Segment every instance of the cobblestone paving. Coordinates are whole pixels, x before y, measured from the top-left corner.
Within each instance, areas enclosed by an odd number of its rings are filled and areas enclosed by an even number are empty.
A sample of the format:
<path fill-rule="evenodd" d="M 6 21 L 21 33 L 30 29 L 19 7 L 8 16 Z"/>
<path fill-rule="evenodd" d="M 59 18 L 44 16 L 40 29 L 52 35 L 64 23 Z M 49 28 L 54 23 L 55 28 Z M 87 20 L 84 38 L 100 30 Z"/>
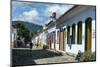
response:
<path fill-rule="evenodd" d="M 61 53 L 51 51 L 47 50 L 44 50 L 40 48 L 36 48 L 34 46 L 32 50 L 28 49 L 23 49 L 25 48 L 20 49 L 22 48 L 18 49 L 12 49 L 12 65 L 15 66 L 19 65 L 17 66 L 22 65 L 30 65 L 43 64 L 59 63 L 68 62 L 75 62 L 74 57 L 73 57 L 66 55 L 61 55 Z"/>

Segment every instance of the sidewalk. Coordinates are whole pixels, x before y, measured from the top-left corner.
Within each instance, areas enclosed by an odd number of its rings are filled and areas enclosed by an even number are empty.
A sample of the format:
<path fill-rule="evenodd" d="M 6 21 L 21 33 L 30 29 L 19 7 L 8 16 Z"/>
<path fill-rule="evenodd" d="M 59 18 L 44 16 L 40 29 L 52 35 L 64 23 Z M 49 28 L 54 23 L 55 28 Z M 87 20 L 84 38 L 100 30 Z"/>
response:
<path fill-rule="evenodd" d="M 59 56 L 53 57 L 42 59 L 33 60 L 38 64 L 45 64 L 58 63 L 62 63 L 73 62 L 77 62 L 73 59 L 75 58 L 67 55 L 65 56 L 66 55 L 62 56 Z"/>

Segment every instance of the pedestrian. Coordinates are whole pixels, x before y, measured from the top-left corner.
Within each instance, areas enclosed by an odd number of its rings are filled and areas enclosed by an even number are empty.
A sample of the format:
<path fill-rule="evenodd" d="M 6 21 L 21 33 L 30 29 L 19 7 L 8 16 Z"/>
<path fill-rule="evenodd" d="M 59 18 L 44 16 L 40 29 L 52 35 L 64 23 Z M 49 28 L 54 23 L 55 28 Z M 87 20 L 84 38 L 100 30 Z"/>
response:
<path fill-rule="evenodd" d="M 30 43 L 30 48 L 31 50 L 33 45 L 31 41 Z"/>
<path fill-rule="evenodd" d="M 22 47 L 22 43 L 20 37 L 18 37 L 17 40 L 17 46 L 15 47 L 20 48 Z"/>
<path fill-rule="evenodd" d="M 81 56 L 82 54 L 80 50 L 79 50 L 77 55 L 75 59 L 76 60 L 79 62 L 80 62 Z"/>

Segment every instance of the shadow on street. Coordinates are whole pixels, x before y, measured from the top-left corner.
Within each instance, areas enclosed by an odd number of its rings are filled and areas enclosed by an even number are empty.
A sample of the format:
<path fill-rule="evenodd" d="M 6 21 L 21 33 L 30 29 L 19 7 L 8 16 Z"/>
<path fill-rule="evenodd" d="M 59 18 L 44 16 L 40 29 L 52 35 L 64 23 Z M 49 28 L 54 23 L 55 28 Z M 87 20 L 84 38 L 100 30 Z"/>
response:
<path fill-rule="evenodd" d="M 22 49 L 18 50 L 20 49 L 12 49 L 12 66 L 17 66 L 30 65 L 36 65 L 37 64 L 34 60 L 38 59 L 49 58 L 50 57 L 61 56 L 61 53 L 58 53 L 52 52 L 48 50 L 39 49 L 37 50 L 24 49 L 20 50 Z"/>

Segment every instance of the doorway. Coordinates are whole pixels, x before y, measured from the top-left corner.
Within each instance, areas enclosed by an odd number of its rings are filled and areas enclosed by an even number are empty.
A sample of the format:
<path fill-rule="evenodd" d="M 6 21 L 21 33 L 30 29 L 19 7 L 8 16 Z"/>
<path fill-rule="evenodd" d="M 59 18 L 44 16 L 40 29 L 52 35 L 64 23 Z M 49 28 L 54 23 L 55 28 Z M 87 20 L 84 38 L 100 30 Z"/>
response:
<path fill-rule="evenodd" d="M 91 51 L 91 40 L 92 36 L 91 38 L 92 34 L 92 19 L 91 18 L 87 18 L 85 22 L 85 51 Z"/>

